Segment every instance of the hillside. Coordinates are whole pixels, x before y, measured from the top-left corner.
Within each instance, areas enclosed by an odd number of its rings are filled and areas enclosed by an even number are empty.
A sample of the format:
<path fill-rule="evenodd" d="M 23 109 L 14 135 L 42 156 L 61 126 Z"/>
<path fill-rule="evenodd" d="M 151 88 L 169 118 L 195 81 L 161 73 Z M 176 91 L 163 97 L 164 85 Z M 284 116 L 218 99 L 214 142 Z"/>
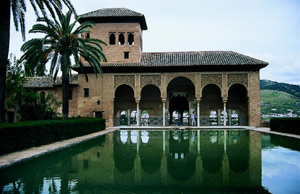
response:
<path fill-rule="evenodd" d="M 261 90 L 261 111 L 262 115 L 272 115 L 281 114 L 287 116 L 288 114 L 291 115 L 291 113 L 297 114 L 299 117 L 300 113 L 300 97 L 295 96 L 288 93 L 277 90 Z"/>
<path fill-rule="evenodd" d="M 284 83 L 279 83 L 274 81 L 266 80 L 261 80 L 260 83 L 260 89 L 263 90 L 272 90 L 285 92 L 298 97 L 300 98 L 300 87 L 299 85 L 295 85 Z"/>

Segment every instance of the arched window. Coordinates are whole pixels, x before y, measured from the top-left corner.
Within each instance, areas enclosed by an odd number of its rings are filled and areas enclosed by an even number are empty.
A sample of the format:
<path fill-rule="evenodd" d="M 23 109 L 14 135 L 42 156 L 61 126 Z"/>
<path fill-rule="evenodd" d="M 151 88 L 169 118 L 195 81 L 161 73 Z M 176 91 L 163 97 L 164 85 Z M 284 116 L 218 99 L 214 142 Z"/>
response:
<path fill-rule="evenodd" d="M 239 125 L 239 115 L 237 110 L 232 110 L 231 117 L 231 125 Z"/>
<path fill-rule="evenodd" d="M 187 110 L 184 110 L 183 114 L 182 118 L 183 116 L 183 124 L 188 124 L 189 118 L 189 114 Z"/>
<path fill-rule="evenodd" d="M 172 113 L 172 119 L 171 123 L 177 125 L 178 124 L 179 114 L 180 114 L 178 110 L 174 110 Z"/>
<path fill-rule="evenodd" d="M 134 45 L 134 37 L 133 33 L 129 33 L 128 36 L 128 44 L 130 45 Z"/>
<path fill-rule="evenodd" d="M 218 121 L 217 112 L 216 110 L 212 110 L 211 109 L 209 118 L 210 124 L 211 125 L 218 125 Z"/>
<path fill-rule="evenodd" d="M 143 112 L 142 110 L 141 118 L 141 122 L 142 126 L 148 126 L 150 121 L 149 119 L 149 115 L 148 111 L 144 110 Z"/>
<path fill-rule="evenodd" d="M 125 41 L 124 33 L 120 33 L 119 36 L 119 45 L 124 45 Z"/>
<path fill-rule="evenodd" d="M 128 123 L 128 116 L 126 111 L 124 109 L 122 112 L 121 110 L 120 119 L 120 125 L 127 125 Z"/>
<path fill-rule="evenodd" d="M 115 41 L 116 37 L 115 38 L 115 33 L 110 33 L 109 38 L 109 44 L 111 45 L 115 45 Z"/>
<path fill-rule="evenodd" d="M 90 39 L 90 33 L 86 33 L 86 39 Z"/>
<path fill-rule="evenodd" d="M 137 124 L 137 119 L 136 121 L 137 115 L 137 111 L 131 111 L 130 116 L 130 124 L 133 125 Z"/>

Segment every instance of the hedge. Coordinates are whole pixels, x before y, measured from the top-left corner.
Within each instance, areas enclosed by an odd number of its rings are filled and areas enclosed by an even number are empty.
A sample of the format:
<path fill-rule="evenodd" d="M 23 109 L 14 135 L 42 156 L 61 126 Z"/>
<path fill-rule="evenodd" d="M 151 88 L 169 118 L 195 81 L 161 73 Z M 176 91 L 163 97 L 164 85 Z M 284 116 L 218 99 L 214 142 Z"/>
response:
<path fill-rule="evenodd" d="M 98 118 L 82 118 L 78 119 L 58 120 L 29 121 L 27 122 L 12 123 L 8 123 L 0 124 L 0 155 L 16 151 L 33 147 L 47 144 L 55 142 L 84 135 L 95 132 L 100 131 L 105 129 L 105 120 Z"/>
<path fill-rule="evenodd" d="M 272 131 L 276 131 L 286 133 L 296 134 L 300 135 L 300 118 L 273 118 L 271 119 L 270 120 L 270 128 Z"/>

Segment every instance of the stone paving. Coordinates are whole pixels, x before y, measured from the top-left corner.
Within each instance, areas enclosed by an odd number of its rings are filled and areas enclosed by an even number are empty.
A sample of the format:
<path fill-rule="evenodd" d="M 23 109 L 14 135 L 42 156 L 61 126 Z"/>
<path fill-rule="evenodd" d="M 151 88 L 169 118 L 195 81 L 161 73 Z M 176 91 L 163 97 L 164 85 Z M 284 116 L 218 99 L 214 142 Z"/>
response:
<path fill-rule="evenodd" d="M 167 130 L 176 129 L 198 129 L 202 130 L 207 129 L 247 129 L 257 131 L 264 133 L 274 134 L 279 135 L 296 138 L 300 139 L 300 135 L 289 134 L 272 131 L 268 128 L 260 128 L 241 126 L 226 126 L 228 127 L 220 126 L 209 127 L 205 126 L 201 127 L 184 126 L 180 127 L 176 126 L 161 127 L 157 126 L 144 126 L 140 127 L 130 126 L 126 126 L 122 127 L 111 127 L 106 129 L 106 130 L 87 135 L 67 140 L 56 142 L 51 144 L 45 145 L 39 147 L 35 147 L 28 149 L 0 156 L 0 170 L 16 165 L 22 162 L 26 161 L 57 151 L 67 148 L 85 141 L 87 141 L 105 134 L 121 129 L 145 129 L 149 130 L 154 129 L 152 130 L 163 129 Z"/>
<path fill-rule="evenodd" d="M 264 133 L 273 134 L 289 137 L 291 137 L 295 138 L 300 139 L 300 135 L 293 134 L 283 133 L 269 130 L 271 129 L 269 128 L 256 128 L 252 127 L 254 128 L 250 128 L 251 130 L 258 131 Z"/>

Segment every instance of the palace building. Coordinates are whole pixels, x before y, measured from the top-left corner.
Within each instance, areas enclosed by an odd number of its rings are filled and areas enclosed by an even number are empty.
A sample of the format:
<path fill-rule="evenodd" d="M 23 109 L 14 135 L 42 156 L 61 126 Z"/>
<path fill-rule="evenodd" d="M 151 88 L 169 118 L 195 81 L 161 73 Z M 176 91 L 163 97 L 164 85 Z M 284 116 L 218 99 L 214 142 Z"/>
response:
<path fill-rule="evenodd" d="M 69 110 L 70 116 L 76 116 L 89 117 L 102 115 L 106 120 L 107 126 L 130 125 L 142 126 L 147 125 L 167 126 L 177 124 L 179 118 L 183 125 L 192 125 L 192 116 L 195 116 L 195 126 L 225 125 L 260 126 L 260 81 L 259 70 L 268 65 L 268 63 L 245 55 L 230 51 L 154 52 L 143 52 L 143 31 L 148 29 L 144 15 L 125 8 L 112 8 L 110 9 L 102 9 L 81 15 L 79 22 L 94 21 L 96 24 L 89 34 L 83 34 L 82 36 L 100 39 L 108 44 L 102 48 L 108 62 L 101 62 L 103 74 L 96 77 L 91 67 L 87 63 L 85 69 L 88 74 L 89 82 L 85 82 L 85 77 L 81 69 L 72 67 L 78 74 L 72 76 L 70 80 L 70 106 Z M 47 93 L 53 93 L 60 102 L 61 96 L 61 79 L 54 82 L 52 78 L 41 77 L 29 78 L 26 86 Z"/>

